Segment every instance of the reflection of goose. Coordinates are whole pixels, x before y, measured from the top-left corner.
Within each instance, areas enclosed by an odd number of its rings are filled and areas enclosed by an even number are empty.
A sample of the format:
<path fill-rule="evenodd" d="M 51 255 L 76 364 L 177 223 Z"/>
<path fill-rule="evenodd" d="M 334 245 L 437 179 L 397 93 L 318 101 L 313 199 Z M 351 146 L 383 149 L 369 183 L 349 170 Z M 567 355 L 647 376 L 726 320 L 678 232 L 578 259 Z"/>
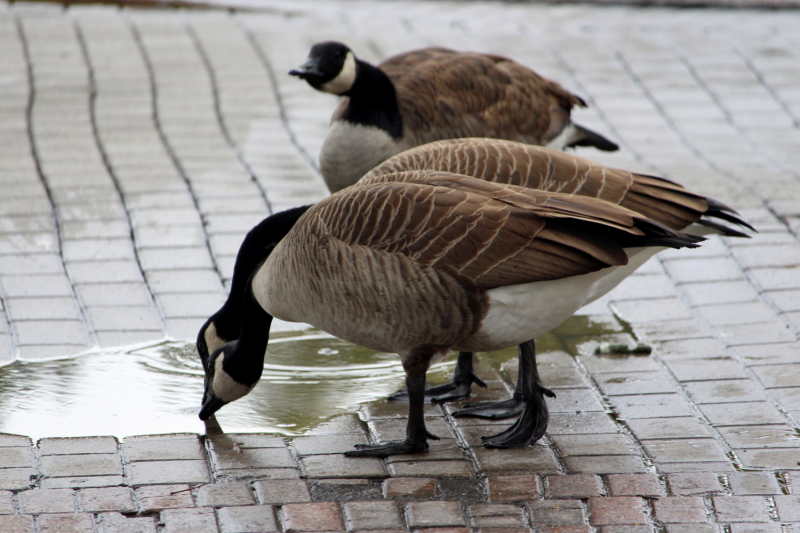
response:
<path fill-rule="evenodd" d="M 452 51 L 444 48 L 427 48 L 403 53 L 389 58 L 377 67 L 358 59 L 346 45 L 336 42 L 323 42 L 313 46 L 305 63 L 289 73 L 304 79 L 316 89 L 345 97 L 334 113 L 320 155 L 320 169 L 329 189 L 334 192 L 354 183 L 373 167 L 395 154 L 416 146 L 443 139 L 477 137 L 507 139 L 559 149 L 572 146 L 590 146 L 609 151 L 618 150 L 617 145 L 598 134 L 571 122 L 570 113 L 574 106 L 585 107 L 585 102 L 556 83 L 540 76 L 528 68 L 512 60 L 498 55 Z"/>
<path fill-rule="evenodd" d="M 201 419 L 207 419 L 223 405 L 246 395 L 260 378 L 272 317 L 293 322 L 306 322 L 343 339 L 377 350 L 399 353 L 405 372 L 410 402 L 406 441 L 363 446 L 349 455 L 378 456 L 426 451 L 428 438 L 423 415 L 425 373 L 433 361 L 451 349 L 485 351 L 521 344 L 524 411 L 514 426 L 487 441 L 491 447 L 526 446 L 542 436 L 547 425 L 547 408 L 542 395 L 550 393 L 539 381 L 531 339 L 557 326 L 598 293 L 603 293 L 661 248 L 693 247 L 703 238 L 684 235 L 617 205 L 600 200 L 493 183 L 445 172 L 417 171 L 371 177 L 310 207 L 292 228 L 268 220 L 259 225 L 265 242 L 278 242 L 245 283 L 240 337 L 211 354 L 207 363 L 209 373 Z"/>

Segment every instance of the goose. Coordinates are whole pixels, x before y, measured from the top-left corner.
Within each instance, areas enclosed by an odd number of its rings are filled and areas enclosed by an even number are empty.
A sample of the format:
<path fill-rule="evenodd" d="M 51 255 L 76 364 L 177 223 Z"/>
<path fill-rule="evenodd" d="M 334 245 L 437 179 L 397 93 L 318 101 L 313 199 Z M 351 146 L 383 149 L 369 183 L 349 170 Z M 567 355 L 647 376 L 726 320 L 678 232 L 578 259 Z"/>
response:
<path fill-rule="evenodd" d="M 603 166 L 581 157 L 554 150 L 504 140 L 477 138 L 444 140 L 413 148 L 389 159 L 365 175 L 364 179 L 400 171 L 437 170 L 466 175 L 489 181 L 512 184 L 537 189 L 599 198 L 625 207 L 673 229 L 696 235 L 720 234 L 725 236 L 750 238 L 746 234 L 722 223 L 727 221 L 755 232 L 751 225 L 737 216 L 735 211 L 719 201 L 698 195 L 666 179 Z M 472 383 L 485 387 L 485 383 L 473 372 L 473 353 L 459 352 L 452 382 L 426 389 L 426 398 L 438 403 L 469 396 Z M 518 415 L 523 408 L 522 395 L 524 373 L 520 372 L 515 391 L 510 400 L 471 405 L 453 412 L 452 416 L 500 419 Z M 399 391 L 388 398 L 394 400 L 407 400 L 407 391 Z M 587 304 L 604 295 L 598 292 Z"/>
<path fill-rule="evenodd" d="M 375 66 L 357 58 L 350 48 L 340 42 L 328 41 L 313 45 L 306 62 L 288 73 L 307 81 L 316 90 L 345 97 L 333 114 L 329 131 L 323 143 L 320 155 L 320 171 L 330 191 L 335 192 L 354 183 L 367 172 L 390 157 L 415 146 L 450 138 L 487 137 L 512 140 L 559 149 L 576 146 L 593 146 L 604 151 L 616 151 L 618 146 L 602 136 L 571 121 L 570 114 L 573 106 L 586 107 L 584 100 L 515 61 L 498 55 L 455 51 L 439 47 L 425 48 L 396 55 Z"/>
<path fill-rule="evenodd" d="M 704 238 L 683 234 L 618 205 L 603 200 L 496 183 L 442 171 L 409 171 L 370 177 L 307 208 L 291 228 L 268 219 L 259 226 L 267 246 L 262 249 L 263 259 L 249 276 L 242 300 L 241 328 L 238 339 L 223 345 L 208 356 L 208 373 L 200 419 L 206 420 L 224 405 L 248 394 L 261 376 L 272 318 L 308 323 L 339 338 L 374 350 L 397 353 L 405 371 L 410 406 L 405 440 L 358 446 L 345 455 L 374 457 L 425 452 L 428 439 L 438 438 L 427 431 L 424 420 L 425 376 L 430 365 L 450 350 L 487 351 L 521 344 L 522 372 L 526 374 L 522 414 L 510 428 L 484 441 L 490 447 L 513 447 L 530 445 L 544 434 L 548 417 L 543 388 L 536 369 L 535 351 L 530 340 L 563 322 L 597 293 L 602 293 L 661 248 L 695 248 Z"/>
<path fill-rule="evenodd" d="M 749 224 L 737 217 L 734 210 L 715 200 L 691 192 L 676 183 L 660 178 L 606 167 L 575 155 L 546 148 L 509 141 L 482 138 L 445 140 L 417 147 L 392 157 L 368 173 L 363 179 L 368 180 L 381 175 L 413 170 L 432 170 L 456 173 L 490 181 L 567 194 L 594 197 L 620 205 L 673 229 L 699 235 L 709 234 L 742 237 L 748 236 L 724 223 L 731 223 L 755 231 Z M 209 354 L 238 337 L 241 326 L 242 304 L 247 279 L 263 258 L 265 250 L 278 245 L 274 235 L 284 235 L 310 206 L 304 206 L 274 215 L 274 223 L 281 227 L 281 231 L 268 231 L 262 227 L 273 223 L 270 217 L 253 229 L 244 240 L 236 260 L 230 294 L 224 306 L 207 320 L 198 334 L 197 348 L 206 369 Z M 472 371 L 472 352 L 459 352 L 453 379 L 450 383 L 428 389 L 425 396 L 432 401 L 441 402 L 462 398 L 470 393 L 472 383 L 484 383 Z M 518 382 L 511 400 L 454 411 L 453 415 L 491 418 L 505 418 L 519 414 L 522 408 L 522 383 Z M 404 391 L 389 397 L 396 400 L 408 399 Z M 607 283 L 605 287 L 610 291 L 616 284 Z M 603 296 L 606 292 L 597 292 L 593 299 Z"/>

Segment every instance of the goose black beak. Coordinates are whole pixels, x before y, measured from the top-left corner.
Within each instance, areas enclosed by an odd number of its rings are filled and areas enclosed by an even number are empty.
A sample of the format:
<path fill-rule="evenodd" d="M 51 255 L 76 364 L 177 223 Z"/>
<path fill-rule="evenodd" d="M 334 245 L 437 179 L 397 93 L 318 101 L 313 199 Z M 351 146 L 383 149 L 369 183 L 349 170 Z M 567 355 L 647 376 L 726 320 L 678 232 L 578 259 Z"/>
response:
<path fill-rule="evenodd" d="M 198 417 L 205 422 L 207 420 L 226 403 L 220 399 L 210 390 L 206 390 L 204 397 L 204 402 Z"/>
<path fill-rule="evenodd" d="M 308 58 L 302 65 L 289 71 L 289 74 L 307 80 L 310 78 L 322 78 L 323 74 L 318 67 L 320 58 Z"/>

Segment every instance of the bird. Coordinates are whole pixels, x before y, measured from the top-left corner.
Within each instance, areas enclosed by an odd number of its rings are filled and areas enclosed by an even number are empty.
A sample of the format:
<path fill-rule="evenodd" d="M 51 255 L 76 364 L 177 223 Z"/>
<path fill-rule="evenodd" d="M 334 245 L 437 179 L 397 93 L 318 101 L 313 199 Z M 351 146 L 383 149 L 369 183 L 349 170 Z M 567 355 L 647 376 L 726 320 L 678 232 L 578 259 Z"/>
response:
<path fill-rule="evenodd" d="M 376 66 L 357 58 L 348 46 L 340 42 L 328 41 L 313 45 L 305 62 L 288 73 L 304 80 L 315 89 L 344 97 L 333 114 L 330 127 L 320 152 L 320 171 L 330 191 L 334 192 L 354 183 L 367 172 L 391 156 L 416 146 L 443 139 L 474 137 L 486 137 L 512 140 L 559 149 L 576 146 L 592 146 L 605 151 L 618 151 L 618 145 L 599 134 L 572 122 L 570 116 L 573 106 L 586 107 L 584 100 L 512 59 L 493 54 L 454 51 L 443 47 L 424 48 L 395 55 Z"/>
<path fill-rule="evenodd" d="M 361 445 L 345 453 L 358 458 L 427 452 L 429 439 L 437 439 L 424 427 L 425 371 L 450 350 L 487 351 L 521 344 L 524 404 L 520 418 L 506 430 L 485 440 L 486 447 L 526 447 L 545 433 L 548 413 L 531 339 L 557 326 L 598 293 L 604 292 L 656 252 L 665 248 L 695 248 L 704 238 L 680 233 L 630 210 L 604 200 L 491 182 L 450 172 L 419 170 L 374 175 L 305 209 L 292 226 L 272 216 L 259 224 L 262 257 L 248 277 L 241 302 L 241 329 L 238 337 L 208 355 L 208 372 L 200 418 L 206 420 L 224 405 L 246 395 L 260 379 L 272 318 L 308 323 L 337 337 L 374 350 L 397 353 L 405 371 L 410 404 L 405 440 Z"/>
<path fill-rule="evenodd" d="M 485 180 L 568 194 L 594 197 L 619 204 L 673 229 L 699 234 L 715 233 L 729 236 L 748 237 L 725 223 L 729 222 L 756 231 L 730 208 L 715 200 L 691 192 L 676 183 L 660 178 L 603 166 L 578 156 L 546 148 L 509 141 L 482 138 L 445 140 L 414 148 L 391 158 L 369 173 L 363 179 L 410 170 L 432 170 L 453 172 Z M 277 245 L 278 236 L 284 235 L 310 206 L 301 206 L 269 217 L 250 231 L 240 248 L 235 264 L 230 293 L 224 306 L 207 320 L 198 334 L 197 348 L 206 370 L 209 354 L 237 338 L 241 327 L 242 303 L 247 279 L 264 258 L 265 251 Z M 483 383 L 472 371 L 473 353 L 459 352 L 453 380 L 449 383 L 428 389 L 425 397 L 440 402 L 462 398 L 470 393 L 472 383 Z M 520 413 L 523 407 L 522 396 L 523 383 L 518 382 L 511 400 L 476 406 L 470 406 L 452 413 L 458 416 L 474 416 L 493 419 L 510 417 Z M 616 283 L 605 283 L 605 292 L 597 292 L 592 299 L 600 298 L 624 278 L 619 276 Z M 402 390 L 389 398 L 399 400 L 408 399 Z M 519 349 L 532 350 L 535 346 L 532 341 Z M 266 229 L 277 224 L 278 230 Z"/>
<path fill-rule="evenodd" d="M 755 232 L 753 227 L 738 216 L 734 210 L 719 201 L 696 194 L 667 179 L 607 167 L 578 156 L 536 146 L 495 139 L 476 138 L 444 140 L 413 148 L 389 159 L 365 175 L 364 179 L 400 171 L 429 170 L 446 171 L 500 183 L 506 183 L 537 189 L 599 198 L 625 207 L 673 229 L 696 235 L 720 234 L 725 236 L 750 238 L 746 234 L 724 223 L 729 222 Z M 470 394 L 472 382 L 484 387 L 484 383 L 473 371 L 473 353 L 459 352 L 452 382 L 426 389 L 426 398 L 439 403 L 462 398 Z M 520 372 L 512 399 L 466 406 L 453 412 L 453 416 L 500 419 L 518 415 L 523 408 L 522 395 L 524 373 Z M 388 398 L 395 400 L 407 400 L 407 391 L 399 391 Z M 588 303 L 606 294 L 598 292 Z M 609 290 L 616 285 L 608 284 Z"/>

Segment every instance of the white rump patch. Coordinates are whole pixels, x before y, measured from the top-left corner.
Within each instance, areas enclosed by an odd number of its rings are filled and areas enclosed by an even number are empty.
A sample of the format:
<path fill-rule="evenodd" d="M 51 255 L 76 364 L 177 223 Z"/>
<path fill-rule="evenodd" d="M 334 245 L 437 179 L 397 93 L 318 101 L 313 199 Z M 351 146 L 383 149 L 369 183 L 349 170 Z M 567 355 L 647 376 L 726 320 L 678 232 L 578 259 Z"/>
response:
<path fill-rule="evenodd" d="M 341 70 L 334 79 L 322 85 L 322 91 L 338 95 L 345 93 L 352 87 L 356 76 L 356 64 L 355 57 L 351 50 L 348 52 Z"/>
<path fill-rule="evenodd" d="M 577 128 L 570 122 L 554 139 L 547 143 L 546 148 L 560 150 L 564 150 L 565 147 L 575 140 L 578 132 Z"/>

